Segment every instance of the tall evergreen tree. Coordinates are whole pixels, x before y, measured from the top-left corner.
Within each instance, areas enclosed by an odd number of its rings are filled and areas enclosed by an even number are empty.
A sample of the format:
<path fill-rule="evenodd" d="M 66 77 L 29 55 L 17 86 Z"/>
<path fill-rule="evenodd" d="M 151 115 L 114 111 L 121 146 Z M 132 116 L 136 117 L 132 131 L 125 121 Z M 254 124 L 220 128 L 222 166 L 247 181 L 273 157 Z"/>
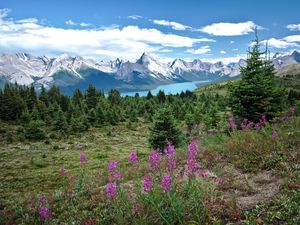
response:
<path fill-rule="evenodd" d="M 151 147 L 155 149 L 159 149 L 162 151 L 168 141 L 172 143 L 174 146 L 178 146 L 180 142 L 180 139 L 181 133 L 179 129 L 176 124 L 175 120 L 170 109 L 166 108 L 161 108 L 155 115 L 153 122 L 149 129 L 150 132 L 148 140 Z"/>
<path fill-rule="evenodd" d="M 260 51 L 260 42 L 256 36 L 253 46 L 249 52 L 249 56 L 247 59 L 247 66 L 241 68 L 241 79 L 237 83 L 231 87 L 230 94 L 231 105 L 233 113 L 240 118 L 244 117 L 257 122 L 262 115 L 266 115 L 270 119 L 275 116 L 276 112 L 281 110 L 281 104 L 283 93 L 281 89 L 276 86 L 274 78 L 274 67 L 268 58 L 268 51 L 264 52 Z"/>

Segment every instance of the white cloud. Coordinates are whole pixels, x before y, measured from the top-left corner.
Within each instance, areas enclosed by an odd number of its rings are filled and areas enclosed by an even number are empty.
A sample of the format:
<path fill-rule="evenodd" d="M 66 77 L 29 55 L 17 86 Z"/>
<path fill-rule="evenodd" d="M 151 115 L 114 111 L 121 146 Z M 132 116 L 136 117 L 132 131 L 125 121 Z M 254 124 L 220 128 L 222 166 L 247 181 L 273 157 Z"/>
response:
<path fill-rule="evenodd" d="M 112 59 L 118 57 L 129 60 L 138 58 L 144 51 L 152 52 L 169 47 L 174 48 L 182 47 L 191 48 L 194 44 L 202 42 L 211 42 L 215 40 L 204 38 L 193 38 L 185 36 L 164 33 L 156 29 L 142 28 L 135 26 L 127 26 L 123 28 L 99 29 L 68 29 L 52 27 L 35 23 L 31 23 L 35 21 L 24 21 L 24 23 L 17 23 L 12 19 L 5 19 L 6 13 L 1 12 L 1 16 L 0 25 L 0 51 L 3 52 L 7 51 L 12 52 L 26 52 L 37 55 L 46 54 L 44 55 L 55 56 L 62 53 L 66 53 L 72 55 L 82 55 L 80 56 L 101 59 Z"/>
<path fill-rule="evenodd" d="M 38 19 L 34 18 L 27 18 L 25 19 L 18 20 L 15 22 L 20 23 L 38 23 Z"/>
<path fill-rule="evenodd" d="M 135 20 L 141 19 L 143 17 L 139 15 L 131 15 L 127 17 L 127 18 Z"/>
<path fill-rule="evenodd" d="M 163 20 L 152 20 L 153 23 L 156 24 L 164 26 L 166 26 L 170 27 L 174 30 L 182 30 L 191 29 L 191 27 L 189 26 L 184 25 L 180 23 L 171 21 Z"/>
<path fill-rule="evenodd" d="M 64 22 L 68 25 L 69 25 L 73 26 L 77 24 L 75 22 L 71 20 L 68 20 Z"/>
<path fill-rule="evenodd" d="M 230 41 L 230 44 L 234 44 L 236 42 L 234 41 Z"/>
<path fill-rule="evenodd" d="M 222 50 L 219 52 L 222 54 L 226 54 L 226 51 Z"/>
<path fill-rule="evenodd" d="M 82 21 L 79 25 L 83 27 L 87 27 L 91 25 L 91 24 L 83 22 Z"/>
<path fill-rule="evenodd" d="M 300 23 L 298 24 L 291 24 L 287 25 L 287 28 L 292 31 L 300 30 Z"/>
<path fill-rule="evenodd" d="M 282 39 L 288 42 L 300 42 L 300 35 L 290 35 L 292 36 L 288 36 Z"/>
<path fill-rule="evenodd" d="M 7 17 L 8 15 L 11 11 L 11 10 L 7 8 L 2 8 L 4 9 L 0 9 L 0 22 L 1 20 L 1 19 Z"/>
<path fill-rule="evenodd" d="M 210 46 L 203 46 L 203 47 L 196 49 L 188 49 L 186 52 L 193 54 L 198 54 L 196 55 L 205 54 L 211 52 Z"/>
<path fill-rule="evenodd" d="M 83 27 L 87 27 L 91 25 L 91 24 L 83 22 L 79 23 L 77 23 L 69 19 L 70 20 L 65 21 L 66 24 L 72 26 L 77 26 L 78 25 Z"/>
<path fill-rule="evenodd" d="M 280 48 L 282 49 L 290 47 L 298 47 L 298 45 L 297 44 L 290 41 L 286 40 L 286 38 L 289 39 L 289 37 L 293 37 L 291 36 L 287 37 L 283 39 L 280 39 L 272 38 L 268 40 L 265 40 L 260 43 L 265 44 L 266 44 L 267 41 L 269 47 Z M 300 34 L 299 37 L 300 39 Z"/>
<path fill-rule="evenodd" d="M 257 25 L 254 22 L 250 21 L 246 21 L 248 22 L 232 23 L 227 23 L 223 22 L 219 23 L 215 23 L 204 27 L 199 30 L 201 31 L 212 35 L 219 36 L 232 36 L 245 35 L 251 32 L 254 32 L 255 28 L 261 29 L 263 28 Z"/>
<path fill-rule="evenodd" d="M 159 52 L 168 53 L 169 52 L 173 52 L 173 50 L 169 49 L 160 49 Z"/>
<path fill-rule="evenodd" d="M 213 58 L 201 58 L 201 60 L 205 62 L 209 62 L 213 63 L 220 62 L 220 61 L 224 63 L 225 64 L 231 63 L 233 62 L 237 62 L 241 59 L 246 59 L 247 56 L 244 54 L 240 55 L 238 55 L 230 57 Z"/>
<path fill-rule="evenodd" d="M 231 50 L 233 51 L 238 51 L 240 49 L 236 48 L 234 49 Z"/>

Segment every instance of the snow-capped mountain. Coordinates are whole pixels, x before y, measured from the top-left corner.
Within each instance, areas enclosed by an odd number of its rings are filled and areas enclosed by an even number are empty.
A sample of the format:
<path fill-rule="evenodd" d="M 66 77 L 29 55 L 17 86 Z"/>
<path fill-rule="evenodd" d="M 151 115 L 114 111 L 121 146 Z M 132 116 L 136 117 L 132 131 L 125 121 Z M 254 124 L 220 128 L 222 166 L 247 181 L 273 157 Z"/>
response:
<path fill-rule="evenodd" d="M 182 59 L 176 59 L 168 63 L 157 57 L 148 53 L 143 53 L 141 57 L 135 62 L 123 61 L 119 59 L 111 61 L 97 61 L 90 59 L 85 59 L 79 56 L 73 57 L 63 54 L 56 58 L 50 58 L 46 56 L 37 57 L 24 53 L 16 54 L 4 54 L 0 55 L 0 86 L 7 82 L 23 85 L 33 85 L 39 87 L 43 85 L 47 88 L 53 85 L 61 87 L 75 88 L 78 87 L 84 89 L 90 82 L 102 89 L 119 88 L 134 89 L 145 88 L 149 85 L 155 85 L 176 82 L 203 80 L 216 80 L 220 78 L 228 79 L 240 75 L 240 67 L 246 66 L 246 61 L 242 59 L 235 63 L 224 64 L 223 62 L 212 63 L 208 62 L 204 62 L 199 59 L 189 62 Z M 272 61 L 277 69 L 284 68 L 282 67 L 300 62 L 300 53 L 295 51 L 291 54 L 281 54 L 277 53 L 273 56 Z"/>

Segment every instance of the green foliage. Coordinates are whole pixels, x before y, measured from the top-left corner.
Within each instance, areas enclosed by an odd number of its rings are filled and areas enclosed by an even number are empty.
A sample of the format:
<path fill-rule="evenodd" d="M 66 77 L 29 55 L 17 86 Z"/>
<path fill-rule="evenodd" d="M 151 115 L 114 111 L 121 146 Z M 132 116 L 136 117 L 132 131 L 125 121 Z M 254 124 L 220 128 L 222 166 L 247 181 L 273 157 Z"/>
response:
<path fill-rule="evenodd" d="M 245 118 L 257 122 L 262 115 L 266 115 L 270 119 L 277 115 L 275 114 L 282 110 L 282 104 L 283 90 L 276 86 L 274 76 L 275 69 L 273 65 L 269 60 L 261 57 L 265 54 L 267 59 L 267 52 L 260 52 L 260 43 L 257 37 L 247 59 L 247 66 L 241 69 L 242 78 L 237 83 L 231 86 L 230 93 L 231 107 L 235 115 L 240 118 Z"/>
<path fill-rule="evenodd" d="M 31 120 L 29 123 L 24 126 L 25 132 L 25 136 L 27 139 L 34 140 L 40 140 L 46 138 L 46 133 L 44 127 L 45 127 L 45 123 L 43 121 L 39 120 Z"/>
<path fill-rule="evenodd" d="M 150 146 L 154 149 L 159 149 L 162 151 L 168 141 L 172 143 L 174 146 L 178 146 L 180 142 L 181 138 L 181 132 L 177 125 L 175 120 L 170 109 L 166 108 L 162 108 L 158 110 L 158 111 L 155 115 L 153 122 L 149 129 L 150 134 L 149 135 L 149 142 Z"/>

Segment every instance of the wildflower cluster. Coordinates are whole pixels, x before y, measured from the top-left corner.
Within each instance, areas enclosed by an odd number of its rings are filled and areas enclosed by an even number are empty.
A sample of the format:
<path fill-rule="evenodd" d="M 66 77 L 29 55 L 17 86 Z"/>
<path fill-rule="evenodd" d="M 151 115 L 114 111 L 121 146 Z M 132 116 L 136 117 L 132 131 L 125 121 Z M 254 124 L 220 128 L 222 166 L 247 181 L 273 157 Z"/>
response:
<path fill-rule="evenodd" d="M 150 153 L 149 158 L 150 170 L 155 170 L 159 169 L 160 164 L 162 156 L 162 153 L 157 151 L 154 151 Z"/>
<path fill-rule="evenodd" d="M 196 140 L 194 140 L 189 144 L 188 148 L 188 152 L 187 167 L 187 172 L 190 173 L 196 172 L 198 168 L 198 164 L 197 160 L 198 156 L 198 146 Z"/>
<path fill-rule="evenodd" d="M 167 160 L 167 167 L 169 171 L 171 171 L 175 169 L 176 169 L 176 160 L 174 156 L 175 149 L 174 146 L 169 143 L 167 147 L 166 146 L 164 150 Z"/>
<path fill-rule="evenodd" d="M 129 158 L 129 162 L 130 164 L 134 164 L 138 163 L 139 159 L 136 152 L 130 152 Z"/>

